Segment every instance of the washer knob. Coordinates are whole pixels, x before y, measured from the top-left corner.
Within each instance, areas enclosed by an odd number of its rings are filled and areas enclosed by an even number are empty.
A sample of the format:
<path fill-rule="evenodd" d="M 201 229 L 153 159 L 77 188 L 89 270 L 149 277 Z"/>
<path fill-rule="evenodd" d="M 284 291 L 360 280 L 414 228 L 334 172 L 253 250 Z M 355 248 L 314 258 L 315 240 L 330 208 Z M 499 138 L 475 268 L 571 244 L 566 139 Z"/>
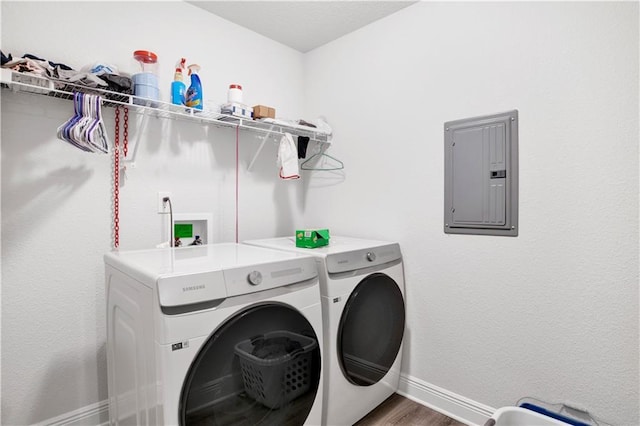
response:
<path fill-rule="evenodd" d="M 262 274 L 258 271 L 253 271 L 247 276 L 248 282 L 252 285 L 257 285 L 261 284 L 262 280 Z"/>
<path fill-rule="evenodd" d="M 376 257 L 375 253 L 371 252 L 367 252 L 366 257 L 367 260 L 371 262 L 375 261 Z"/>

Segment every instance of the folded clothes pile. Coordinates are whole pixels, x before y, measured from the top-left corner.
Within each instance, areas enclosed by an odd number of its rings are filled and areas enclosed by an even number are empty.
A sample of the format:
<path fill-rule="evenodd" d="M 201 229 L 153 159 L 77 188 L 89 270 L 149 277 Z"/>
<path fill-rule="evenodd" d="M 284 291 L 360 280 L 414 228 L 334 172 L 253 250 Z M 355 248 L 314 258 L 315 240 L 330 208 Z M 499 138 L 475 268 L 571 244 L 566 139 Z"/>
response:
<path fill-rule="evenodd" d="M 126 94 L 132 94 L 132 88 L 131 80 L 128 76 L 120 75 L 116 67 L 109 65 L 100 63 L 84 68 L 78 72 L 69 66 L 62 63 L 58 63 L 41 58 L 31 54 L 25 54 L 20 58 L 14 59 L 11 54 L 7 55 L 0 51 L 2 68 L 7 68 L 17 72 L 33 74 L 53 80 L 56 89 L 65 89 L 65 84 L 74 84 L 92 88 L 98 88 L 114 92 Z"/>

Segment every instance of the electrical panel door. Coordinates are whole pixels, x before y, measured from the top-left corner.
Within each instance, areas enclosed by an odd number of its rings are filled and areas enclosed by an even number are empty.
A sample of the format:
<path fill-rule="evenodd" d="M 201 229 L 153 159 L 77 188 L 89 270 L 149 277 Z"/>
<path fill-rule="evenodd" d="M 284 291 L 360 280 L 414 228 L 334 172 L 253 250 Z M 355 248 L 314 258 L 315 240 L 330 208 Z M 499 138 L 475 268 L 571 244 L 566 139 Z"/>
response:
<path fill-rule="evenodd" d="M 517 236 L 518 191 L 518 111 L 514 110 L 504 113 L 453 121 L 445 123 L 444 135 L 445 149 L 445 190 L 444 229 L 445 233 L 452 233 Z"/>

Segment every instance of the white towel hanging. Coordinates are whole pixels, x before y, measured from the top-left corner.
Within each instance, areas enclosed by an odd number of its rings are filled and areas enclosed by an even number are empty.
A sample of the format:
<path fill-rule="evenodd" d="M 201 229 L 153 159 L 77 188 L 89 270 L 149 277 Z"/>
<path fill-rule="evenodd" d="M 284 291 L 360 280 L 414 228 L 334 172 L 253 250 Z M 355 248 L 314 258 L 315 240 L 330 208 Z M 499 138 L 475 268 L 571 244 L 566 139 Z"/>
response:
<path fill-rule="evenodd" d="M 279 146 L 277 163 L 279 167 L 279 174 L 280 178 L 285 180 L 298 179 L 300 178 L 299 173 L 297 149 L 293 139 L 292 135 L 288 133 L 284 133 Z"/>

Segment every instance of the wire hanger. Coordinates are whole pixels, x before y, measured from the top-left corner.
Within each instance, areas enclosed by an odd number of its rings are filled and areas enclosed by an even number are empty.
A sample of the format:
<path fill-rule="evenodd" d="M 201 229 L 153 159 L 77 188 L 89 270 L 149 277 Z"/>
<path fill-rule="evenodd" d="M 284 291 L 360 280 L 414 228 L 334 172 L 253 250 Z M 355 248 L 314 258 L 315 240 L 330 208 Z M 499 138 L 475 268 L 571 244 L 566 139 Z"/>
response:
<path fill-rule="evenodd" d="M 330 155 L 323 152 L 321 147 L 318 152 L 314 154 L 303 162 L 301 163 L 300 167 L 302 170 L 315 171 L 331 171 L 340 170 L 344 169 L 344 163 L 336 158 Z M 313 166 L 307 165 L 310 161 L 318 159 Z"/>

